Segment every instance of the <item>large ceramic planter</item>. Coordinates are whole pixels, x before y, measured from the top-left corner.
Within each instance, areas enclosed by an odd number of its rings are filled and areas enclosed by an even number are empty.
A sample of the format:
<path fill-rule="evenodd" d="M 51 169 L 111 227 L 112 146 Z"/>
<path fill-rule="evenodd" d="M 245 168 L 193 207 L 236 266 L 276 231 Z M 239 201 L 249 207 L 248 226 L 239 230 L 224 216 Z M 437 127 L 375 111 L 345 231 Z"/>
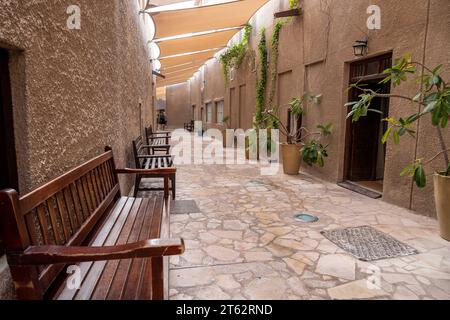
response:
<path fill-rule="evenodd" d="M 436 207 L 438 219 L 440 227 L 440 233 L 441 237 L 450 242 L 450 177 L 444 176 L 436 173 L 434 176 L 434 188 Z"/>
<path fill-rule="evenodd" d="M 282 143 L 281 146 L 281 150 L 283 165 L 284 173 L 290 175 L 298 175 L 300 170 L 301 159 L 301 155 L 300 151 L 302 146 L 295 144 L 286 144 Z"/>

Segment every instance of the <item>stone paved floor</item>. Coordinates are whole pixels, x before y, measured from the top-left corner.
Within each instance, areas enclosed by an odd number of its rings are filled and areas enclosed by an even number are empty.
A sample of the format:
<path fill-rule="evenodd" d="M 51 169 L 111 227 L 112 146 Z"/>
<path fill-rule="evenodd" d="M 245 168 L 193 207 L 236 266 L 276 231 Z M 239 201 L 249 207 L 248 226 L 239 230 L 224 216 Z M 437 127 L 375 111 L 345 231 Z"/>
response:
<path fill-rule="evenodd" d="M 171 258 L 170 285 L 170 299 L 450 299 L 450 244 L 439 237 L 435 220 L 414 214 L 409 211 L 378 200 L 373 200 L 303 174 L 296 177 L 281 174 L 274 176 L 261 176 L 257 165 L 240 165 L 227 168 L 223 165 L 178 166 L 178 199 L 185 200 L 195 199 L 202 213 L 171 216 L 171 230 L 173 237 L 185 238 L 187 250 L 183 256 Z M 360 225 L 370 225 L 421 251 L 418 255 L 366 263 L 357 260 L 323 237 L 319 231 Z M 321 221 L 311 224 L 299 223 L 292 216 L 300 210 L 317 215 Z M 372 278 L 380 287 L 369 285 Z"/>

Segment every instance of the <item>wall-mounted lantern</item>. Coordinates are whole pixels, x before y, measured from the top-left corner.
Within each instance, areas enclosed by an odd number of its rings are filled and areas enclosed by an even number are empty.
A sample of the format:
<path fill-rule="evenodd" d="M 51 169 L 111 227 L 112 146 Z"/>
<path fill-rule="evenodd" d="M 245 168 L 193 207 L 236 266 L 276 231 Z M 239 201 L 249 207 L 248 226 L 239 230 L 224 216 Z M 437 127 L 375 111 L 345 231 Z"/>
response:
<path fill-rule="evenodd" d="M 368 39 L 367 37 L 363 40 L 357 40 L 353 45 L 354 55 L 358 57 L 362 57 L 368 54 Z"/>

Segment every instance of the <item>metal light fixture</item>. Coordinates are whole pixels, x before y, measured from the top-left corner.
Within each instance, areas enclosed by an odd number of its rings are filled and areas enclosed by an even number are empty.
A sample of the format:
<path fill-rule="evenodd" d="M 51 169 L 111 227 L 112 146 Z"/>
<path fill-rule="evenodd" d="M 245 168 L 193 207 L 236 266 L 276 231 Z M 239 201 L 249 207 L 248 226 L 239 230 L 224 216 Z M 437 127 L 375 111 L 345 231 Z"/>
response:
<path fill-rule="evenodd" d="M 358 57 L 362 57 L 368 54 L 368 39 L 367 37 L 363 40 L 357 40 L 353 45 L 354 55 Z"/>

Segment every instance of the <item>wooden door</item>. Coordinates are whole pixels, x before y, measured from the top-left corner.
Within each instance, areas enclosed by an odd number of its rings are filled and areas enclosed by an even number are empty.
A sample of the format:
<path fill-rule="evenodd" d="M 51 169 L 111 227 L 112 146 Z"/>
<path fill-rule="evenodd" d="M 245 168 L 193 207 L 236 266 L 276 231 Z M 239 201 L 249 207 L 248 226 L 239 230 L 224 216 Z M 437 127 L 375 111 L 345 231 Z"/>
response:
<path fill-rule="evenodd" d="M 246 85 L 241 85 L 239 88 L 239 127 L 244 129 L 246 130 L 252 128 L 252 123 L 251 125 L 252 120 L 247 118 L 245 113 L 246 109 Z"/>
<path fill-rule="evenodd" d="M 351 155 L 350 159 L 351 163 L 349 174 L 349 179 L 353 181 L 364 181 L 377 180 L 378 153 L 381 141 L 380 138 L 382 115 L 374 112 L 369 112 L 367 116 L 362 118 L 351 125 Z M 372 103 L 372 108 L 378 110 L 382 111 L 382 106 L 384 106 L 381 99 L 374 99 Z M 354 95 L 360 94 L 356 89 Z"/>
<path fill-rule="evenodd" d="M 389 99 L 383 98 L 377 98 L 372 101 L 371 109 L 381 110 L 382 114 L 374 112 L 369 112 L 367 116 L 362 118 L 357 122 L 348 121 L 347 135 L 348 135 L 346 151 L 346 179 L 353 181 L 370 181 L 383 180 L 384 176 L 385 157 L 386 149 L 381 140 L 384 133 L 387 128 L 386 123 L 381 121 L 389 116 Z M 350 68 L 350 73 L 351 83 L 358 83 L 377 92 L 384 93 L 390 93 L 390 83 L 386 84 L 379 84 L 380 80 L 384 78 L 383 70 L 391 66 L 392 62 L 390 54 L 377 57 L 375 57 L 352 64 Z M 355 89 L 350 92 L 350 101 L 357 101 L 361 91 Z"/>
<path fill-rule="evenodd" d="M 279 108 L 279 116 L 282 123 L 288 126 L 293 131 L 297 129 L 295 128 L 297 119 L 293 119 L 292 117 L 289 117 L 290 112 L 289 111 L 290 108 L 289 103 L 293 97 L 296 97 L 295 87 L 293 84 L 293 76 L 292 71 L 281 73 L 278 77 L 277 99 L 276 101 Z M 280 135 L 280 142 L 286 142 L 286 138 L 284 135 Z"/>
<path fill-rule="evenodd" d="M 236 89 L 234 88 L 230 88 L 230 107 L 229 105 L 230 111 L 230 124 L 232 129 L 238 129 L 240 124 L 239 121 L 239 112 L 236 94 Z"/>
<path fill-rule="evenodd" d="M 0 190 L 7 188 L 12 188 L 18 191 L 18 181 L 16 159 L 14 137 L 13 114 L 11 95 L 9 71 L 9 62 L 8 53 L 6 50 L 0 49 Z M 3 254 L 3 245 L 0 233 L 0 254 Z"/>

